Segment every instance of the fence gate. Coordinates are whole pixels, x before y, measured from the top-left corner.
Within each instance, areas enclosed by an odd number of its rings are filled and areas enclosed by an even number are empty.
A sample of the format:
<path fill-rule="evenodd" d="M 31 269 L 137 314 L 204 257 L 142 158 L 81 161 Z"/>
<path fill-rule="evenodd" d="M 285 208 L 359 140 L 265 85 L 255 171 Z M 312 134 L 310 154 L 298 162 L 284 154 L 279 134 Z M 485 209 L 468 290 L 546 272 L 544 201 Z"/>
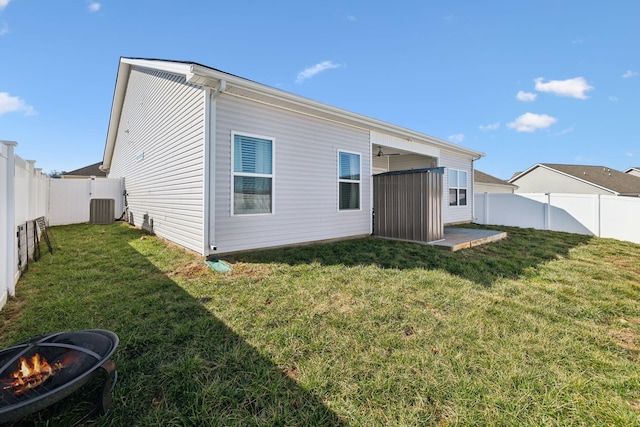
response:
<path fill-rule="evenodd" d="M 416 241 L 431 242 L 443 239 L 444 235 L 442 198 L 443 200 L 443 180 L 444 168 L 431 168 L 389 172 L 373 175 L 374 199 L 374 235 L 382 237 Z"/>

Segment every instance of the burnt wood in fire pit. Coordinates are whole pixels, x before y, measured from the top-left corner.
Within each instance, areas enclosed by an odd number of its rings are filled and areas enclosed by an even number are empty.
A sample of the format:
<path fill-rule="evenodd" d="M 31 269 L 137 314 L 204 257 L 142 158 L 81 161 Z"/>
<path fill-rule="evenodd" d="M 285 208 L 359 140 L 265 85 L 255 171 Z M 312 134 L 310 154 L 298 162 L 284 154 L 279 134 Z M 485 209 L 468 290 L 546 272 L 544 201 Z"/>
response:
<path fill-rule="evenodd" d="M 105 414 L 111 407 L 111 392 L 117 377 L 115 365 L 109 358 L 115 350 L 119 342 L 117 335 L 109 331 L 101 330 L 84 330 L 86 331 L 65 332 L 36 337 L 10 348 L 0 351 L 0 423 L 18 420 L 43 409 L 65 398 L 87 383 L 97 369 L 106 371 L 106 377 L 96 410 Z"/>

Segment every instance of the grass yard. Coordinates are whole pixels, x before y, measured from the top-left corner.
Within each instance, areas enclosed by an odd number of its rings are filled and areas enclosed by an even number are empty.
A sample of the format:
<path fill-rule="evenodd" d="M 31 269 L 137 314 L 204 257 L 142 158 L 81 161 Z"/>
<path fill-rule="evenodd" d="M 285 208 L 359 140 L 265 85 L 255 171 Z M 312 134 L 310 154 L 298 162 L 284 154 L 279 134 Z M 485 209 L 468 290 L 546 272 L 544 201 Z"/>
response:
<path fill-rule="evenodd" d="M 0 312 L 0 348 L 8 347 L 37 334 L 68 330 L 101 328 L 117 333 L 121 342 L 113 357 L 119 372 L 112 413 L 90 424 L 98 426 L 193 426 L 262 425 L 266 426 L 489 425 L 527 426 L 640 425 L 640 245 L 573 234 L 495 227 L 510 234 L 504 241 L 453 253 L 418 244 L 369 238 L 328 244 L 248 253 L 224 258 L 234 267 L 227 275 L 209 270 L 198 257 L 127 226 L 119 224 L 111 226 L 78 225 L 52 228 L 56 250 L 32 265 L 17 285 L 17 293 Z M 31 420 L 36 425 L 65 426 L 87 410 L 88 403 L 76 395 Z"/>

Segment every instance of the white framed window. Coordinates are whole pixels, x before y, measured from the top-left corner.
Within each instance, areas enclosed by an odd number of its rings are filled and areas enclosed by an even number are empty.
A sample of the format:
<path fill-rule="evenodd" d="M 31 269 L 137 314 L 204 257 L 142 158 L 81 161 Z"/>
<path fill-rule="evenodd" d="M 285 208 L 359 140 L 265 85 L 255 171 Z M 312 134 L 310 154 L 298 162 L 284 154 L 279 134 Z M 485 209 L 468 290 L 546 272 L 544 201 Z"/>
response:
<path fill-rule="evenodd" d="M 449 206 L 467 206 L 467 172 L 465 171 L 453 169 L 449 169 Z"/>
<path fill-rule="evenodd" d="M 338 202 L 339 210 L 361 210 L 361 155 L 357 153 L 338 150 Z"/>
<path fill-rule="evenodd" d="M 232 215 L 263 214 L 269 214 L 273 212 L 274 148 L 275 138 L 232 132 L 232 178 L 233 192 Z"/>

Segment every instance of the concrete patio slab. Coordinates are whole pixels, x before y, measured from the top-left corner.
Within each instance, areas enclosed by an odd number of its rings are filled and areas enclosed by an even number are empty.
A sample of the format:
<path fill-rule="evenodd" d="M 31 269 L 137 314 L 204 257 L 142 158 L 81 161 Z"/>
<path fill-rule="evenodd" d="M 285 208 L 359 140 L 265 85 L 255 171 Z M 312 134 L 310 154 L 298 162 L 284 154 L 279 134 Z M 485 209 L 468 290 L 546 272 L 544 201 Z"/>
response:
<path fill-rule="evenodd" d="M 452 251 L 456 251 L 461 249 L 468 248 L 503 239 L 507 237 L 507 233 L 493 230 L 485 230 L 449 227 L 444 227 L 444 239 L 439 241 L 428 243 L 431 245 L 444 249 Z"/>

